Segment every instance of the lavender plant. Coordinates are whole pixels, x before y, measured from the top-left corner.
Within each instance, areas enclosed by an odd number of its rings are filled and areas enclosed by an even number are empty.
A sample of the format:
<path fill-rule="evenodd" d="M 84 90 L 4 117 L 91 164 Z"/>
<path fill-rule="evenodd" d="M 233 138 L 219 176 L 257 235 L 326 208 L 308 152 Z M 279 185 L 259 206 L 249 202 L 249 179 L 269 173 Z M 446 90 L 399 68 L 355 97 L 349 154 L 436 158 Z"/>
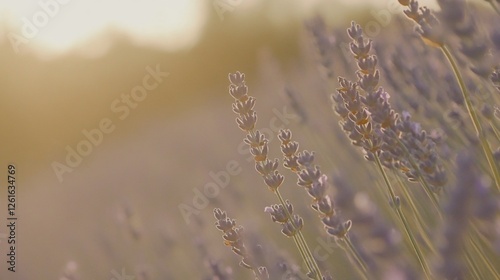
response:
<path fill-rule="evenodd" d="M 364 38 L 361 27 L 353 22 L 348 30 L 348 34 L 352 40 L 350 47 L 352 53 L 358 64 L 358 81 L 354 83 L 339 77 L 340 88 L 332 98 L 334 102 L 334 110 L 342 118 L 341 126 L 348 135 L 354 145 L 362 147 L 365 154 L 365 158 L 376 163 L 386 185 L 391 202 L 403 226 L 405 232 L 424 272 L 429 279 L 430 273 L 423 254 L 410 227 L 408 220 L 401 209 L 401 199 L 397 196 L 383 167 L 400 169 L 411 180 L 419 180 L 436 208 L 438 207 L 434 194 L 446 183 L 446 174 L 439 163 L 439 157 L 434 149 L 433 141 L 421 129 L 419 125 L 410 121 L 408 113 L 404 113 L 402 120 L 391 107 L 388 93 L 378 86 L 380 74 L 376 67 L 377 63 L 377 56 L 369 54 L 372 42 Z M 364 92 L 363 96 L 358 89 L 359 88 Z"/>
<path fill-rule="evenodd" d="M 242 258 L 240 262 L 240 266 L 244 267 L 253 271 L 256 280 L 262 280 L 269 279 L 267 268 L 262 266 L 258 266 L 256 261 L 254 257 L 250 255 L 244 243 L 243 238 L 243 227 L 237 226 L 235 220 L 229 218 L 226 213 L 220 209 L 216 208 L 214 211 L 214 215 L 216 219 L 216 228 L 223 232 L 224 244 L 231 247 L 231 250 Z"/>
<path fill-rule="evenodd" d="M 340 49 L 334 43 L 340 40 L 340 33 L 327 31 L 325 22 L 318 19 L 307 24 L 319 54 L 319 66 L 326 74 L 322 81 L 331 86 L 334 74 L 355 69 L 356 81 L 339 76 L 337 90 L 331 97 L 334 111 L 340 118 L 340 127 L 353 146 L 362 151 L 365 159 L 356 164 L 371 163 L 366 175 L 373 180 L 360 186 L 350 184 L 353 172 L 333 176 L 333 195 L 329 190 L 328 177 L 316 162 L 325 156 L 332 166 L 345 170 L 332 153 L 336 147 L 321 147 L 319 154 L 299 149 L 299 143 L 293 139 L 291 129 L 281 129 L 277 135 L 283 156 L 282 165 L 296 176 L 298 186 L 304 190 L 311 200 L 309 205 L 324 230 L 347 255 L 351 266 L 350 279 L 499 279 L 500 234 L 497 228 L 500 221 L 498 150 L 494 155 L 490 146 L 500 139 L 497 127 L 497 105 L 485 103 L 480 116 L 476 108 L 477 100 L 467 92 L 476 83 L 487 82 L 484 88 L 500 89 L 500 74 L 498 68 L 491 69 L 493 60 L 488 60 L 490 45 L 474 23 L 478 19 L 467 12 L 464 1 L 459 1 L 453 9 L 450 1 L 440 0 L 443 11 L 437 16 L 414 0 L 398 0 L 406 8 L 405 15 L 416 23 L 418 36 L 401 34 L 410 40 L 423 40 L 426 44 L 440 49 L 451 65 L 451 71 L 434 60 L 430 66 L 422 59 L 416 59 L 417 54 L 440 57 L 425 48 L 423 42 L 418 46 L 394 46 L 395 53 L 390 56 L 385 53 L 384 43 L 368 39 L 359 25 L 353 22 L 347 30 L 353 61 L 338 53 Z M 278 202 L 265 208 L 272 221 L 280 225 L 282 234 L 294 240 L 310 279 L 335 279 L 342 273 L 331 269 L 329 262 L 320 261 L 305 237 L 309 235 L 309 214 L 298 216 L 302 206 L 284 198 L 281 192 L 285 177 L 279 170 L 280 159 L 269 159 L 269 139 L 256 126 L 255 97 L 249 96 L 244 74 L 238 72 L 229 75 L 229 91 L 234 100 L 232 107 L 237 116 L 237 125 L 246 133 L 244 141 L 253 157 L 255 168 L 270 191 L 276 195 Z M 296 111 L 304 110 L 304 97 L 286 92 Z M 307 139 L 311 133 L 310 122 L 316 117 L 310 111 L 300 124 Z M 248 254 L 238 253 L 258 279 L 258 265 Z M 481 145 L 485 158 L 473 156 L 474 147 L 464 154 L 464 144 Z M 462 57 L 457 61 L 451 47 L 458 37 Z M 471 76 L 462 76 L 458 65 L 467 65 Z M 295 270 L 287 265 L 285 270 L 291 272 L 282 277 L 299 277 Z M 462 123 L 461 127 L 449 128 L 451 117 Z M 238 252 L 249 252 L 235 243 L 227 243 Z M 226 218 L 221 210 L 215 210 L 218 223 Z M 318 134 L 322 143 L 329 143 L 327 137 Z M 385 80 L 393 91 L 380 86 Z M 437 125 L 437 129 L 425 130 L 430 124 Z M 491 189 L 488 173 L 494 182 Z M 229 224 L 228 231 L 238 228 Z M 467 117 L 471 119 L 472 127 L 467 122 Z M 460 110 L 462 104 L 468 112 Z M 489 130 L 483 125 L 489 122 Z M 457 37 L 451 41 L 451 34 Z"/>
<path fill-rule="evenodd" d="M 332 198 L 327 193 L 327 176 L 321 172 L 319 167 L 314 164 L 314 153 L 306 150 L 298 153 L 299 143 L 292 140 L 292 134 L 290 130 L 281 130 L 278 136 L 281 142 L 281 148 L 284 158 L 284 167 L 297 174 L 298 180 L 297 185 L 304 188 L 313 200 L 311 207 L 317 212 L 328 234 L 331 235 L 345 243 L 362 272 L 365 276 L 367 272 L 366 265 L 349 238 L 348 233 L 352 225 L 352 220 L 343 221 L 341 216 L 336 212 Z"/>
<path fill-rule="evenodd" d="M 307 274 L 309 278 L 326 280 L 328 276 L 323 276 L 315 259 L 313 256 L 301 231 L 303 224 L 303 219 L 298 215 L 293 215 L 293 207 L 289 201 L 285 201 L 278 189 L 284 181 L 284 177 L 277 171 L 278 165 L 278 159 L 270 160 L 268 157 L 268 141 L 265 136 L 260 131 L 255 129 L 257 118 L 256 112 L 253 109 L 255 105 L 255 98 L 248 95 L 248 88 L 245 83 L 245 75 L 239 72 L 229 75 L 230 84 L 229 91 L 231 95 L 235 100 L 233 104 L 233 110 L 238 116 L 236 121 L 241 130 L 245 131 L 247 134 L 244 140 L 255 160 L 255 168 L 262 176 L 264 181 L 268 187 L 277 197 L 280 203 L 267 208 L 265 211 L 270 213 L 273 221 L 279 223 L 282 227 L 282 232 L 286 237 L 292 237 L 309 271 Z"/>
<path fill-rule="evenodd" d="M 493 157 L 493 153 L 489 142 L 473 103 L 464 79 L 455 58 L 447 44 L 444 29 L 437 19 L 433 14 L 431 10 L 426 7 L 419 7 L 418 1 L 414 0 L 399 0 L 400 4 L 408 8 L 404 12 L 408 18 L 412 19 L 417 25 L 417 31 L 425 42 L 430 45 L 439 48 L 443 53 L 449 62 L 460 87 L 467 110 L 474 127 L 476 134 L 479 139 L 497 188 L 500 192 L 500 171 Z M 473 54 L 469 52 L 470 56 Z"/>

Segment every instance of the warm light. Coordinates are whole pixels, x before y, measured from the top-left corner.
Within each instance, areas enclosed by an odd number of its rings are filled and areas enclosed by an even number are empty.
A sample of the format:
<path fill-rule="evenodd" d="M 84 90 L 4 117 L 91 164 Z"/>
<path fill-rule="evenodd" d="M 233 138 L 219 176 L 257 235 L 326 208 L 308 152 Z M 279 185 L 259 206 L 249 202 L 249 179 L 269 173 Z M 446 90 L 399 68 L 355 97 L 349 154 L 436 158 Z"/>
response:
<path fill-rule="evenodd" d="M 4 21 L 0 23 L 7 26 L 7 36 L 2 36 L 1 40 L 7 41 L 16 53 L 32 51 L 46 55 L 64 52 L 76 46 L 82 49 L 89 48 L 88 56 L 93 56 L 105 53 L 109 43 L 103 35 L 105 31 L 113 30 L 126 34 L 136 43 L 142 45 L 150 45 L 164 49 L 173 51 L 194 45 L 199 37 L 207 18 L 217 14 L 222 19 L 220 12 L 230 13 L 235 10 L 247 8 L 264 0 L 253 0 L 249 2 L 245 0 L 145 0 L 141 1 L 123 0 L 109 0 L 105 1 L 93 0 L 32 0 L 14 1 L 0 0 L 0 18 Z M 279 1 L 275 0 L 272 7 L 275 12 L 270 16 L 278 23 L 291 14 L 313 12 L 314 6 L 322 2 L 321 0 L 301 1 Z M 398 3 L 394 0 L 338 0 L 341 4 L 356 5 L 369 2 L 376 3 L 383 9 Z M 420 0 L 421 4 L 429 4 L 429 0 Z M 374 7 L 373 14 L 378 11 Z"/>
<path fill-rule="evenodd" d="M 189 1 L 167 0 L 149 0 L 137 1 L 109 0 L 105 1 L 91 0 L 82 1 L 76 0 L 31 0 L 27 1 L 0 1 L 0 13 L 11 31 L 7 35 L 6 39 L 16 52 L 31 50 L 38 50 L 40 46 L 44 49 L 58 52 L 65 51 L 101 33 L 105 30 L 117 30 L 128 35 L 138 44 L 147 44 L 170 50 L 174 50 L 194 45 L 201 32 L 206 19 L 208 6 L 206 1 L 193 0 Z"/>

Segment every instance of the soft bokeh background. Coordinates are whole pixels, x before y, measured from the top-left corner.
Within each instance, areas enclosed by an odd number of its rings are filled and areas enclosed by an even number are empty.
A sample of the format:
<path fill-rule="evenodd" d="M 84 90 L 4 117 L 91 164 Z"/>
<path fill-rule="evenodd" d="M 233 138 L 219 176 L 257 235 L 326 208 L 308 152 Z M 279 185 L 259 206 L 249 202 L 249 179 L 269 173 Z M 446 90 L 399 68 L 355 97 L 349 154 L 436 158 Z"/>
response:
<path fill-rule="evenodd" d="M 265 240 L 296 258 L 294 246 L 279 234 L 279 227 L 264 216 L 263 207 L 276 202 L 254 171 L 251 163 L 237 150 L 243 135 L 237 128 L 230 108 L 232 100 L 227 93 L 227 74 L 238 70 L 246 73 L 250 91 L 258 100 L 259 125 L 265 127 L 273 116 L 273 109 L 293 111 L 285 92 L 285 87 L 300 93 L 301 103 L 317 106 L 308 112 L 311 126 L 304 127 L 299 116 L 288 123 L 307 149 L 318 149 L 346 139 L 338 139 L 332 131 L 338 129 L 328 101 L 328 90 L 320 82 L 303 22 L 316 15 L 322 15 L 330 26 L 345 28 L 353 18 L 363 24 L 375 19 L 375 14 L 387 8 L 389 1 L 180 1 L 71 1 L 59 6 L 53 17 L 16 51 L 11 42 L 13 34 L 22 35 L 24 17 L 30 19 L 42 10 L 38 1 L 1 1 L 0 6 L 0 130 L 2 142 L 0 158 L 0 234 L 5 234 L 6 197 L 5 180 L 8 162 L 17 165 L 17 224 L 17 270 L 15 274 L 6 271 L 5 254 L 7 247 L 6 238 L 0 239 L 0 279 L 59 279 L 65 269 L 72 270 L 82 279 L 112 279 L 124 271 L 138 278 L 145 272 L 153 279 L 201 279 L 211 271 L 206 265 L 207 258 L 222 260 L 244 276 L 249 274 L 236 266 L 236 259 L 222 243 L 220 235 L 213 226 L 212 209 L 217 206 L 227 208 L 230 215 L 254 232 L 261 232 Z M 222 171 L 230 160 L 238 162 L 242 170 L 216 198 L 187 224 L 178 208 L 180 203 L 192 204 L 195 188 L 200 189 L 213 180 L 208 173 Z M 96 129 L 103 118 L 109 118 L 116 127 L 70 172 L 63 174 L 63 181 L 58 180 L 53 168 L 54 162 L 64 163 L 68 147 L 74 149 L 85 137 L 81 131 Z M 170 75 L 122 120 L 111 109 L 112 103 L 141 83 L 148 66 L 154 68 L 158 66 Z M 356 162 L 345 145 L 331 151 L 337 161 L 333 164 L 328 157 L 318 159 L 327 172 L 342 170 L 342 166 L 355 166 Z M 308 198 L 294 186 L 295 177 L 289 176 L 285 194 L 307 204 Z M 235 5 L 220 18 L 213 3 L 225 3 Z M 271 141 L 272 153 L 279 157 L 278 141 Z M 310 136 L 311 130 L 323 135 L 322 140 Z M 344 269 L 340 260 L 335 266 Z"/>

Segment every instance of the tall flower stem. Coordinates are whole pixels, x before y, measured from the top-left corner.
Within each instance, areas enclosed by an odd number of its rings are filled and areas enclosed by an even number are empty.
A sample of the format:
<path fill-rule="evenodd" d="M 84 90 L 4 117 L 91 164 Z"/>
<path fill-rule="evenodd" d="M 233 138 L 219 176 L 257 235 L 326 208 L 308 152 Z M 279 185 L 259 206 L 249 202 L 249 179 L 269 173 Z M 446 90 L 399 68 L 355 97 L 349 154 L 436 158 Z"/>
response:
<path fill-rule="evenodd" d="M 486 266 L 488 271 L 492 274 L 494 279 L 500 279 L 500 275 L 497 271 L 494 264 L 491 263 L 490 259 L 486 257 L 487 255 L 484 251 L 484 246 L 481 246 L 480 242 L 482 238 L 478 228 L 473 224 L 472 225 L 472 229 L 473 229 L 469 234 L 469 241 L 474 250 L 475 251 L 477 256 L 476 259 L 480 259 L 482 264 Z M 487 241 L 485 242 L 486 246 L 488 246 L 489 242 Z"/>
<path fill-rule="evenodd" d="M 500 10 L 494 2 L 493 0 L 486 0 L 495 11 L 499 16 L 500 14 Z"/>
<path fill-rule="evenodd" d="M 301 231 L 297 229 L 297 236 L 293 236 L 296 243 L 306 264 L 310 270 L 314 275 L 314 279 L 322 280 L 323 277 L 316 261 L 313 256 Z M 295 228 L 297 228 L 293 221 L 293 220 L 286 206 L 285 202 L 283 198 L 278 190 L 276 190 L 275 193 L 278 198 L 283 206 L 288 217 L 292 223 Z"/>
<path fill-rule="evenodd" d="M 462 93 L 466 106 L 468 112 L 471 119 L 477 135 L 481 143 L 482 148 L 485 155 L 494 178 L 495 183 L 498 191 L 500 191 L 500 172 L 493 157 L 493 153 L 481 125 L 477 114 L 473 106 L 470 95 L 468 91 L 463 78 L 460 72 L 457 64 L 451 52 L 446 45 L 442 45 L 440 48 L 450 64 L 452 69 L 461 89 Z"/>
<path fill-rule="evenodd" d="M 299 251 L 301 256 L 307 267 L 308 271 L 313 271 L 313 264 L 312 266 L 311 261 L 309 258 L 303 243 L 299 240 L 298 236 L 295 235 L 292 237 Z M 279 193 L 278 190 L 276 193 L 278 197 L 279 199 L 280 197 L 280 203 L 283 207 L 289 220 L 292 221 L 292 223 L 295 229 L 298 227 L 293 223 L 292 217 L 290 213 L 288 211 L 285 204 L 283 199 Z"/>
<path fill-rule="evenodd" d="M 272 190 L 276 195 L 279 201 L 285 212 L 288 219 L 291 223 L 294 229 L 296 230 L 297 234 L 292 236 L 293 239 L 305 264 L 306 264 L 308 270 L 313 273 L 314 279 L 318 280 L 322 280 L 322 275 L 318 265 L 317 265 L 316 261 L 313 256 L 301 231 L 294 222 L 293 217 L 286 206 L 286 203 L 278 189 Z M 256 132 L 253 129 L 248 132 L 254 137 L 256 136 Z"/>
<path fill-rule="evenodd" d="M 422 174 L 420 169 L 411 154 L 406 146 L 398 137 L 395 137 L 399 144 L 405 153 L 406 156 L 413 168 L 417 171 L 418 175 L 418 180 L 423 187 L 426 194 L 430 199 L 433 205 L 436 209 L 439 214 L 440 218 L 441 216 L 439 204 L 439 203 L 436 197 L 432 191 L 429 185 Z"/>
<path fill-rule="evenodd" d="M 474 274 L 474 279 L 485 279 L 483 275 L 484 274 L 479 272 L 482 271 L 476 266 L 478 265 L 474 262 L 474 258 L 469 251 L 469 250 L 466 249 L 465 252 L 465 260 L 469 266 L 470 272 L 473 276 Z M 470 243 L 470 240 L 469 241 Z"/>
<path fill-rule="evenodd" d="M 397 180 L 405 199 L 410 207 L 410 209 L 414 216 L 417 223 L 417 225 L 422 233 L 421 237 L 426 244 L 433 253 L 436 253 L 435 245 L 432 241 L 427 234 L 428 230 L 425 226 L 429 224 L 425 221 L 416 205 L 412 198 L 407 186 L 402 181 L 400 177 L 395 172 L 394 176 Z M 442 219 L 442 215 L 438 216 Z"/>
<path fill-rule="evenodd" d="M 382 165 L 379 156 L 375 153 L 374 155 L 376 163 L 388 189 L 389 195 L 395 211 L 398 217 L 402 223 L 404 231 L 410 242 L 413 250 L 424 272 L 425 276 L 428 280 L 432 279 L 430 276 L 430 272 L 426 262 L 423 254 L 421 251 L 411 230 L 408 222 L 401 209 L 399 200 L 396 196 L 394 190 Z"/>
<path fill-rule="evenodd" d="M 298 249 L 308 269 L 308 277 L 312 279 L 323 280 L 323 277 L 315 260 L 301 232 L 303 221 L 298 215 L 292 216 L 292 207 L 290 203 L 284 200 L 278 190 L 279 186 L 283 183 L 284 178 L 277 170 L 278 164 L 278 160 L 271 161 L 268 157 L 268 139 L 255 128 L 257 120 L 257 115 L 254 110 L 255 102 L 255 98 L 248 95 L 248 88 L 245 83 L 245 75 L 239 71 L 233 74 L 229 74 L 230 85 L 229 92 L 234 99 L 232 106 L 233 111 L 238 115 L 236 122 L 241 130 L 245 131 L 247 135 L 243 142 L 248 145 L 250 153 L 254 156 L 256 171 L 261 174 L 266 184 L 273 193 L 277 195 L 281 205 L 273 205 L 279 214 L 273 211 L 273 207 L 265 208 L 271 212 L 272 219 L 283 226 L 282 233 L 287 236 L 293 238 Z M 273 216 L 278 214 L 280 218 Z"/>
<path fill-rule="evenodd" d="M 368 271 L 366 265 L 354 246 L 350 240 L 349 237 L 344 237 L 346 238 L 342 238 L 342 242 L 343 240 L 347 245 L 353 257 L 361 268 L 362 272 L 361 270 L 360 272 L 365 279 L 367 279 L 367 277 L 366 275 Z"/>
<path fill-rule="evenodd" d="M 489 123 L 498 141 L 499 140 L 500 142 L 500 133 L 497 128 L 497 127 L 494 122 L 495 121 L 489 121 Z"/>

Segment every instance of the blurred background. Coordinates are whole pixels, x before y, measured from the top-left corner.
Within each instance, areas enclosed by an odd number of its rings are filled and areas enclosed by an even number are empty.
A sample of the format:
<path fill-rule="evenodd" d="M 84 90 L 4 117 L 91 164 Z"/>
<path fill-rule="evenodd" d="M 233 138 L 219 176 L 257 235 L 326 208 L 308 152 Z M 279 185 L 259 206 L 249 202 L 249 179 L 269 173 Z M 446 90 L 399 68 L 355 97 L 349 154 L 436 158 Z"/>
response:
<path fill-rule="evenodd" d="M 296 137 L 306 150 L 314 150 L 342 143 L 330 156 L 319 159 L 326 173 L 342 172 L 342 166 L 355 166 L 359 157 L 355 159 L 346 139 L 335 136 L 339 129 L 328 99 L 331 88 L 326 87 L 317 68 L 317 60 L 305 23 L 320 15 L 330 27 L 345 30 L 353 19 L 365 26 L 371 21 L 374 35 L 389 33 L 391 26 L 396 24 L 398 1 L 321 1 L 247 0 L 83 1 L 74 0 L 10 1 L 1 0 L 0 6 L 0 127 L 2 142 L 0 153 L 0 268 L 0 279 L 125 279 L 124 274 L 135 279 L 205 279 L 211 274 L 210 261 L 220 261 L 224 270 L 232 268 L 235 275 L 250 279 L 249 272 L 237 266 L 238 260 L 222 242 L 220 234 L 213 226 L 213 207 L 222 207 L 241 224 L 264 239 L 263 244 L 298 262 L 295 249 L 263 211 L 264 207 L 276 202 L 239 146 L 244 135 L 236 126 L 231 108 L 232 98 L 227 94 L 229 72 L 241 71 L 246 73 L 250 94 L 256 97 L 259 127 L 266 127 L 274 116 L 296 131 Z M 17 273 L 6 271 L 6 175 L 9 162 L 17 166 Z M 242 169 L 214 199 L 186 220 L 179 209 L 180 204 L 192 205 L 198 189 L 215 180 L 209 174 L 225 170 L 228 162 L 237 162 Z M 295 185 L 294 175 L 285 173 L 288 187 L 283 191 L 306 208 L 309 200 Z M 271 154 L 280 157 L 278 141 L 271 141 Z M 297 111 L 291 96 L 295 96 L 308 112 Z M 322 232 L 321 224 L 312 225 L 311 232 Z M 303 210 L 305 217 L 314 215 L 310 210 Z M 353 182 L 364 180 L 361 173 Z M 345 270 L 340 260 L 335 266 Z M 419 1 L 433 6 L 433 1 Z M 322 135 L 322 139 L 307 136 Z"/>

